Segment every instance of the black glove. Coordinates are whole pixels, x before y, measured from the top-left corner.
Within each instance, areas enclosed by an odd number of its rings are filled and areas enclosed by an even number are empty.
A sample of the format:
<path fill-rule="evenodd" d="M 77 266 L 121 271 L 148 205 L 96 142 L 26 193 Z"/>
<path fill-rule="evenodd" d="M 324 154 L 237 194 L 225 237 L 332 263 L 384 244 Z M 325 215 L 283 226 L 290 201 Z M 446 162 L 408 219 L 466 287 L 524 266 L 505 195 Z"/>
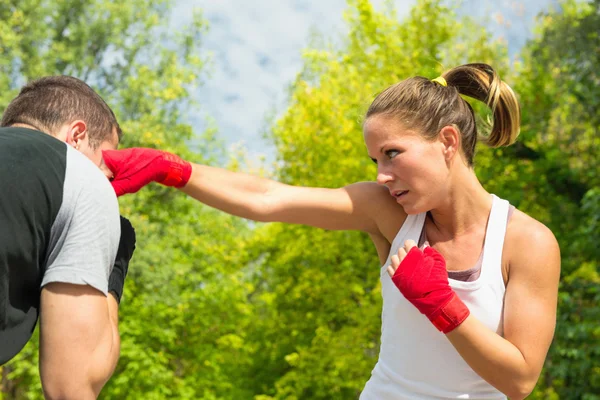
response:
<path fill-rule="evenodd" d="M 121 216 L 120 218 L 121 226 L 121 236 L 114 266 L 109 278 L 108 288 L 109 292 L 113 292 L 118 303 L 119 303 L 123 292 L 124 283 L 128 268 L 129 263 L 134 253 L 136 242 L 136 236 L 135 231 L 129 220 Z"/>

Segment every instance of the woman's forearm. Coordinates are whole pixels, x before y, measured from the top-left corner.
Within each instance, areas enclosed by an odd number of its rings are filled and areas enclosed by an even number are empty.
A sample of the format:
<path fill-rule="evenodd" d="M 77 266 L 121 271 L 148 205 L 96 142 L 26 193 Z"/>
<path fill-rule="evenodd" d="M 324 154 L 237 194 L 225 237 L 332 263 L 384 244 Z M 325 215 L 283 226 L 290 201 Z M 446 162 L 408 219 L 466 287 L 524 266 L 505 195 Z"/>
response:
<path fill-rule="evenodd" d="M 530 366 L 521 351 L 514 345 L 496 333 L 492 331 L 471 315 L 458 327 L 446 335 L 448 339 L 471 368 L 480 376 L 500 391 L 507 395 L 511 400 L 523 399 L 531 393 L 539 377 L 540 372 L 534 367 Z"/>
<path fill-rule="evenodd" d="M 277 182 L 248 174 L 230 171 L 225 169 L 196 164 L 193 164 L 191 177 L 188 182 L 181 190 L 190 196 L 207 205 L 237 216 L 257 221 L 268 221 L 269 209 L 269 195 L 275 187 L 283 185 Z"/>
<path fill-rule="evenodd" d="M 233 215 L 261 222 L 278 222 L 307 225 L 330 230 L 361 230 L 367 232 L 379 232 L 375 219 L 369 211 L 375 205 L 389 206 L 390 197 L 388 191 L 371 182 L 361 182 L 341 188 L 322 188 L 295 186 L 243 173 L 229 171 L 224 169 L 194 164 L 187 184 L 180 189 L 190 196 L 207 205 Z"/>

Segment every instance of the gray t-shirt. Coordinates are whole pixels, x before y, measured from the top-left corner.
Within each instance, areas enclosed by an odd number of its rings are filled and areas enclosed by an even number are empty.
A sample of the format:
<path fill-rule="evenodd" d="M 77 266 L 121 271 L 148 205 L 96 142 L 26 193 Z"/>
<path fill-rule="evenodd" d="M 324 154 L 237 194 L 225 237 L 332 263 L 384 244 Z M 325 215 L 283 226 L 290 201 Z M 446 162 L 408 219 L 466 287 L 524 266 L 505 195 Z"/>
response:
<path fill-rule="evenodd" d="M 90 286 L 107 295 L 109 276 L 114 264 L 120 236 L 120 223 L 117 199 L 111 185 L 99 169 L 86 157 L 66 144 L 44 133 L 24 128 L 0 128 L 0 365 L 14 357 L 28 341 L 34 329 L 38 317 L 41 288 L 49 283 L 58 282 Z"/>
<path fill-rule="evenodd" d="M 116 255 L 120 234 L 120 225 L 118 205 L 115 194 L 108 180 L 88 158 L 67 145 L 67 165 L 61 207 L 51 229 L 45 271 L 41 286 L 54 282 L 60 282 L 92 286 L 106 295 L 108 290 L 108 281 Z"/>

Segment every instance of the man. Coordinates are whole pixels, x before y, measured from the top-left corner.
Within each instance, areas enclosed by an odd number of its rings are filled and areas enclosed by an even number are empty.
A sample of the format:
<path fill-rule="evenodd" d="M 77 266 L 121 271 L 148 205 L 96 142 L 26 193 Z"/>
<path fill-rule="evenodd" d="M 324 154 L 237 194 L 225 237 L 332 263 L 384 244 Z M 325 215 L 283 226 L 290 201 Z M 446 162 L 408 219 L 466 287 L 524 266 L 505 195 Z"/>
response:
<path fill-rule="evenodd" d="M 65 76 L 43 78 L 26 85 L 6 109 L 0 123 L 0 339 L 0 365 L 14 357 L 29 340 L 39 315 L 40 323 L 40 374 L 45 396 L 51 399 L 95 399 L 113 372 L 119 356 L 118 307 L 129 262 L 135 248 L 135 233 L 129 221 L 119 216 L 118 203 L 107 177 L 102 173 L 102 150 L 117 148 L 121 131 L 114 114 L 98 94 L 82 81 Z"/>

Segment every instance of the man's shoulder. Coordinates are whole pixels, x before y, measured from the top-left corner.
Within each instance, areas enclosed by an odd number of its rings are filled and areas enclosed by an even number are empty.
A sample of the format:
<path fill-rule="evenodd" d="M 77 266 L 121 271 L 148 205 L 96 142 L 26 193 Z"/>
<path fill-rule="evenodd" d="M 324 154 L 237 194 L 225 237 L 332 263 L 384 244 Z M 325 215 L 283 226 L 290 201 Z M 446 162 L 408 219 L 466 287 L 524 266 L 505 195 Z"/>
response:
<path fill-rule="evenodd" d="M 18 172 L 30 174 L 38 174 L 42 177 L 57 173 L 62 176 L 66 167 L 67 144 L 45 133 L 36 130 L 18 127 L 4 127 L 0 129 L 0 155 L 3 162 L 2 169 L 6 172 L 10 166 Z"/>
<path fill-rule="evenodd" d="M 66 144 L 58 139 L 44 132 L 37 130 L 28 128 L 11 126 L 9 127 L 0 127 L 0 137 L 3 142 L 10 141 L 14 141 L 18 143 L 28 143 L 26 144 L 38 143 L 63 149 L 66 147 Z"/>
<path fill-rule="evenodd" d="M 106 294 L 109 274 L 116 255 L 120 231 L 119 209 L 115 193 L 109 181 L 95 164 L 80 152 L 68 145 L 67 156 L 67 168 L 64 187 L 64 198 L 58 215 L 52 228 L 52 235 L 49 254 L 43 279 L 42 286 L 55 282 L 88 285 Z"/>
<path fill-rule="evenodd" d="M 109 181 L 99 168 L 87 157 L 78 151 L 69 146 L 67 147 L 67 170 L 65 182 L 65 193 L 75 193 L 79 196 L 83 195 L 87 200 L 96 203 L 104 203 L 114 209 L 118 210 L 116 195 Z"/>

